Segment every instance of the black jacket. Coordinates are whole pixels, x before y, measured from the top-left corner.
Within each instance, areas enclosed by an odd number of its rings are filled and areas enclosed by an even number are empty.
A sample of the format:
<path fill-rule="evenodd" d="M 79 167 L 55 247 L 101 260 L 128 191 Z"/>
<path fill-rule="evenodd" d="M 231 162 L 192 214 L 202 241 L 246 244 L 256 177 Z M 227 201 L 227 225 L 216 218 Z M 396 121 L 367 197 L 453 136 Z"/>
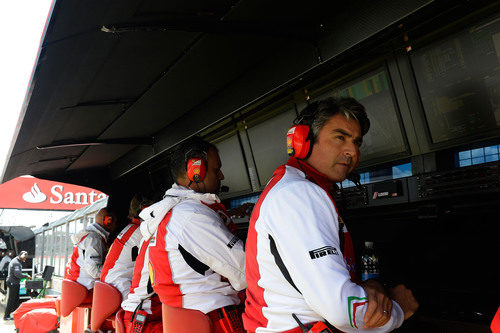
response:
<path fill-rule="evenodd" d="M 28 275 L 23 273 L 22 272 L 22 265 L 21 261 L 19 257 L 15 257 L 9 264 L 7 282 L 9 282 L 15 284 L 20 284 L 20 280 L 23 278 L 28 277 Z"/>

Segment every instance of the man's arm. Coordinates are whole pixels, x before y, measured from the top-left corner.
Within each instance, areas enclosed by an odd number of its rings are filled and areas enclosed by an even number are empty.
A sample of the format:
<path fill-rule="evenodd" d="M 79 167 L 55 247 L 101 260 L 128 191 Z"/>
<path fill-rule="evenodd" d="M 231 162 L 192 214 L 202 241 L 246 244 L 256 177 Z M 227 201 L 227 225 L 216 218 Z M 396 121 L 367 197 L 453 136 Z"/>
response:
<path fill-rule="evenodd" d="M 245 275 L 245 253 L 242 241 L 228 230 L 223 223 L 218 214 L 208 208 L 186 216 L 186 221 L 189 221 L 182 230 L 182 235 L 180 241 L 181 245 L 191 254 L 214 271 L 228 279 L 234 289 L 239 290 L 245 289 L 247 286 Z"/>
<path fill-rule="evenodd" d="M 261 208 L 261 217 L 275 242 L 277 250 L 290 274 L 291 278 L 312 310 L 339 329 L 345 332 L 354 332 L 364 328 L 364 318 L 368 305 L 368 299 L 365 290 L 360 286 L 350 281 L 350 276 L 343 258 L 338 235 L 338 218 L 333 204 L 325 192 L 317 186 L 303 182 L 298 182 L 287 186 L 271 196 L 268 194 L 267 200 Z M 400 307 L 394 303 L 390 318 L 386 324 L 373 330 L 373 332 L 387 332 L 400 326 L 403 320 L 403 313 Z"/>
<path fill-rule="evenodd" d="M 99 279 L 101 274 L 105 253 L 105 245 L 100 235 L 92 232 L 83 240 L 81 245 L 84 250 L 84 267 L 88 274 L 95 279 Z"/>
<path fill-rule="evenodd" d="M 5 264 L 6 266 L 7 261 L 4 256 L 0 262 L 0 271 L 4 270 Z"/>

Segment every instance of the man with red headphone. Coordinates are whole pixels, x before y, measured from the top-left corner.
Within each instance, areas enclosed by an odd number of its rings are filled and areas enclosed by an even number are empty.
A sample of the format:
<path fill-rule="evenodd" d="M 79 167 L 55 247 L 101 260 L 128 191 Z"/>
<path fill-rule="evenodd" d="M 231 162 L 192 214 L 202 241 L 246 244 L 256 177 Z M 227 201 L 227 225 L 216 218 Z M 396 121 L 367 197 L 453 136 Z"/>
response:
<path fill-rule="evenodd" d="M 106 208 L 102 208 L 96 215 L 95 222 L 90 224 L 83 230 L 70 237 L 73 243 L 73 252 L 71 258 L 67 264 L 64 278 L 75 281 L 83 285 L 88 289 L 92 289 L 96 280 L 99 280 L 101 273 L 105 257 L 108 249 L 107 245 L 108 237 L 117 227 L 117 219 L 115 214 Z"/>
<path fill-rule="evenodd" d="M 189 139 L 177 148 L 170 161 L 171 170 L 175 183 L 165 194 L 164 199 L 143 210 L 139 216 L 145 220 L 140 227 L 144 238 L 150 241 L 144 261 L 149 267 L 149 281 L 163 304 L 200 311 L 211 318 L 214 333 L 244 333 L 242 323 L 236 306 L 240 304 L 239 291 L 246 288 L 245 269 L 245 256 L 243 242 L 229 230 L 228 226 L 231 222 L 217 194 L 224 176 L 221 170 L 221 161 L 215 146 L 199 138 L 195 137 Z"/>
<path fill-rule="evenodd" d="M 246 271 L 248 286 L 245 312 L 243 318 L 245 329 L 249 332 L 354 332 L 360 330 L 369 330 L 375 332 L 388 332 L 398 327 L 417 310 L 418 304 L 410 291 L 401 285 L 395 288 L 387 295 L 380 284 L 374 281 L 360 283 L 354 270 L 354 252 L 350 235 L 338 213 L 333 197 L 335 183 L 343 181 L 353 172 L 359 161 L 359 149 L 370 124 L 363 106 L 351 98 L 329 99 L 309 104 L 301 113 L 287 133 L 287 149 L 290 159 L 276 170 L 259 199 L 252 213 L 246 246 Z"/>
<path fill-rule="evenodd" d="M 143 222 L 139 215 L 143 209 L 149 206 L 154 202 L 142 193 L 137 193 L 131 201 L 129 209 L 129 216 L 131 223 L 124 229 L 120 233 L 115 240 L 106 258 L 102 273 L 101 280 L 114 286 L 123 294 L 121 306 L 124 310 L 125 332 L 138 332 L 139 327 L 142 333 L 162 332 L 161 304 L 157 295 L 154 294 L 150 283 L 147 256 L 147 249 L 149 238 L 144 240 L 140 227 Z M 144 322 L 134 321 L 134 316 L 141 315 L 148 319 Z M 138 322 L 140 326 L 136 327 Z"/>
<path fill-rule="evenodd" d="M 142 237 L 139 227 L 142 222 L 139 215 L 143 208 L 153 204 L 152 200 L 142 193 L 137 193 L 131 200 L 129 208 L 129 215 L 130 223 L 117 235 L 106 256 L 103 267 L 100 279 L 103 282 L 110 284 L 116 288 L 121 292 L 123 300 L 126 299 L 130 289 L 133 273 L 135 263 L 139 253 L 139 247 Z"/>

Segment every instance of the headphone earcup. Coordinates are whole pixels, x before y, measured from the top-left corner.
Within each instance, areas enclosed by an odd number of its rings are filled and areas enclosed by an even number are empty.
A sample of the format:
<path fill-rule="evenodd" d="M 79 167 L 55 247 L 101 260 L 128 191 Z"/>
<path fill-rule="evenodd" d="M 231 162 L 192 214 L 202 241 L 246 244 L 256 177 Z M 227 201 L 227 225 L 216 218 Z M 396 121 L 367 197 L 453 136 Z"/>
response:
<path fill-rule="evenodd" d="M 112 216 L 105 216 L 103 222 L 103 223 L 105 226 L 109 226 L 112 222 L 113 220 Z"/>
<path fill-rule="evenodd" d="M 311 128 L 307 125 L 298 124 L 300 125 L 295 125 L 290 128 L 287 133 L 287 154 L 292 157 L 295 157 L 299 159 L 305 159 L 309 155 L 311 147 L 310 129 Z"/>
<path fill-rule="evenodd" d="M 206 172 L 206 167 L 205 162 L 203 159 L 199 158 L 192 158 L 188 160 L 187 167 L 187 175 L 190 181 L 197 183 L 202 182 L 204 179 Z"/>

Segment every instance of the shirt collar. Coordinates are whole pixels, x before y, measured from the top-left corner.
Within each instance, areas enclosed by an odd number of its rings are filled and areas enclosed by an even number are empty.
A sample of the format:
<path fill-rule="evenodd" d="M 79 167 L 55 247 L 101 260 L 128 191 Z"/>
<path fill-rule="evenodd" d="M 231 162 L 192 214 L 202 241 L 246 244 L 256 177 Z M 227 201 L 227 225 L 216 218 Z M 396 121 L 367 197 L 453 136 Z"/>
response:
<path fill-rule="evenodd" d="M 87 230 L 96 232 L 101 235 L 101 236 L 107 240 L 110 233 L 102 226 L 95 222 L 94 222 L 87 227 Z"/>
<path fill-rule="evenodd" d="M 313 167 L 304 161 L 302 161 L 294 157 L 290 157 L 286 164 L 286 165 L 291 166 L 300 170 L 305 174 L 305 178 L 319 186 L 329 193 L 333 192 L 336 188 L 336 184 L 328 179 L 326 175 L 322 174 Z"/>
<path fill-rule="evenodd" d="M 211 193 L 200 193 L 193 190 L 180 185 L 174 183 L 170 189 L 166 191 L 164 198 L 169 196 L 176 197 L 192 199 L 198 200 L 209 205 L 215 203 L 219 203 L 220 201 L 219 197 L 215 194 Z"/>
<path fill-rule="evenodd" d="M 141 224 L 141 220 L 137 218 L 132 218 L 131 221 L 132 224 L 139 225 Z"/>

